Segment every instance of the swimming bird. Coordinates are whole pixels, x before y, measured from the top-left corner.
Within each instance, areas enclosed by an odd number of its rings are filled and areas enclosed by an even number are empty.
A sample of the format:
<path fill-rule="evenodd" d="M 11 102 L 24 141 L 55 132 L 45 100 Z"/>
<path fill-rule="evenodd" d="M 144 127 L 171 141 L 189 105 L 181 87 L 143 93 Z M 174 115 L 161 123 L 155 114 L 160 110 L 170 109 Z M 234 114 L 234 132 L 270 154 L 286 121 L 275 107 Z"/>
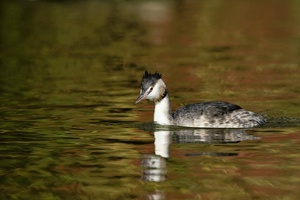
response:
<path fill-rule="evenodd" d="M 261 125 L 266 123 L 266 119 L 258 114 L 244 109 L 237 105 L 222 101 L 215 101 L 195 103 L 186 105 L 173 112 L 172 112 L 168 90 L 165 83 L 162 79 L 162 75 L 156 72 L 152 74 L 146 70 L 143 76 L 140 87 L 140 94 L 135 103 L 138 103 L 145 99 L 149 100 L 155 103 L 154 116 L 154 122 L 161 125 L 172 125 L 188 127 L 215 128 L 247 128 Z"/>

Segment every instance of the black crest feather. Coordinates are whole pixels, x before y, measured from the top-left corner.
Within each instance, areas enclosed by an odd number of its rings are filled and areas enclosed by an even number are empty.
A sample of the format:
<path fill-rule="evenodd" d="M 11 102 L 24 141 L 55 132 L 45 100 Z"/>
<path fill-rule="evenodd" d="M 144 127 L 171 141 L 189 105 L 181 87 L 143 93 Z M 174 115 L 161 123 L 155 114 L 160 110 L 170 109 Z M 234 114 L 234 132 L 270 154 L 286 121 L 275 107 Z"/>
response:
<path fill-rule="evenodd" d="M 162 75 L 157 72 L 156 72 L 153 74 L 152 74 L 146 70 L 142 78 L 141 85 L 141 87 L 144 93 L 149 87 L 156 85 L 155 84 L 159 79 L 161 79 Z"/>
<path fill-rule="evenodd" d="M 146 70 L 143 76 L 143 78 L 147 78 L 152 77 L 158 79 L 160 79 L 162 76 L 162 74 L 159 74 L 157 71 L 153 74 L 150 73 L 152 72 L 149 72 Z"/>

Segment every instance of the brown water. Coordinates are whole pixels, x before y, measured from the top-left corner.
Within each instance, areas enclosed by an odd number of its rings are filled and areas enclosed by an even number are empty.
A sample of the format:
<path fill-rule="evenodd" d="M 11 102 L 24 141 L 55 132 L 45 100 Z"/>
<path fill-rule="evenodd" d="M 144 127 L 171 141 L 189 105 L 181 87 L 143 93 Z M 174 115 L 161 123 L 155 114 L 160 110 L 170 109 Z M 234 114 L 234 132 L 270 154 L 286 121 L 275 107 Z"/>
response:
<path fill-rule="evenodd" d="M 300 47 L 300 5 L 298 1 L 221 1 L 1 1 L 0 106 L 0 199 L 183 199 L 300 199 L 300 69 L 299 59 Z M 230 101 L 248 109 L 268 116 L 269 123 L 263 127 L 245 130 L 201 129 L 182 129 L 174 127 L 157 127 L 152 124 L 153 104 L 144 102 L 134 106 L 134 102 L 138 95 L 141 76 L 145 69 L 162 73 L 169 90 L 174 109 L 190 102 L 217 100 Z"/>

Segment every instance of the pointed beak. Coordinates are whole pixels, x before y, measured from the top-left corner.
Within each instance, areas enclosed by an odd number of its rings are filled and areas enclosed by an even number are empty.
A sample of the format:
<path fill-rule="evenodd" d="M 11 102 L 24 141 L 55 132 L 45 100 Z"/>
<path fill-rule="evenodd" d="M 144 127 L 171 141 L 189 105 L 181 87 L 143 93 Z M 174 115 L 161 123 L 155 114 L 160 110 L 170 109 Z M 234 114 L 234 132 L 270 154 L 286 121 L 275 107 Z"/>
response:
<path fill-rule="evenodd" d="M 147 93 L 145 92 L 146 93 L 140 94 L 140 95 L 135 102 L 135 104 L 139 103 L 141 100 L 142 102 L 142 100 L 147 98 Z"/>

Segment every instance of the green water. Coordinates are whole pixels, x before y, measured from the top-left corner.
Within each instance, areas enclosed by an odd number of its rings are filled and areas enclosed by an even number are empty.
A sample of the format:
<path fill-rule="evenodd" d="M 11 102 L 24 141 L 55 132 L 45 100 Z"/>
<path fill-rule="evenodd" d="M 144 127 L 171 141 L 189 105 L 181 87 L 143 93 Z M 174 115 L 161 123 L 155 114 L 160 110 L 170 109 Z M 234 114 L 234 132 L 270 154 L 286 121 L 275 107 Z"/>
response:
<path fill-rule="evenodd" d="M 299 1 L 218 1 L 1 1 L 0 59 L 0 199 L 138 199 L 298 199 L 300 195 L 300 68 L 299 64 L 300 30 Z M 183 129 L 176 127 L 158 127 L 152 124 L 153 114 L 153 104 L 146 101 L 136 105 L 134 103 L 139 93 L 139 84 L 144 70 L 159 71 L 168 87 L 173 109 L 190 102 L 217 100 L 228 101 L 267 116 L 269 123 L 262 127 L 244 130 L 216 129 Z"/>

